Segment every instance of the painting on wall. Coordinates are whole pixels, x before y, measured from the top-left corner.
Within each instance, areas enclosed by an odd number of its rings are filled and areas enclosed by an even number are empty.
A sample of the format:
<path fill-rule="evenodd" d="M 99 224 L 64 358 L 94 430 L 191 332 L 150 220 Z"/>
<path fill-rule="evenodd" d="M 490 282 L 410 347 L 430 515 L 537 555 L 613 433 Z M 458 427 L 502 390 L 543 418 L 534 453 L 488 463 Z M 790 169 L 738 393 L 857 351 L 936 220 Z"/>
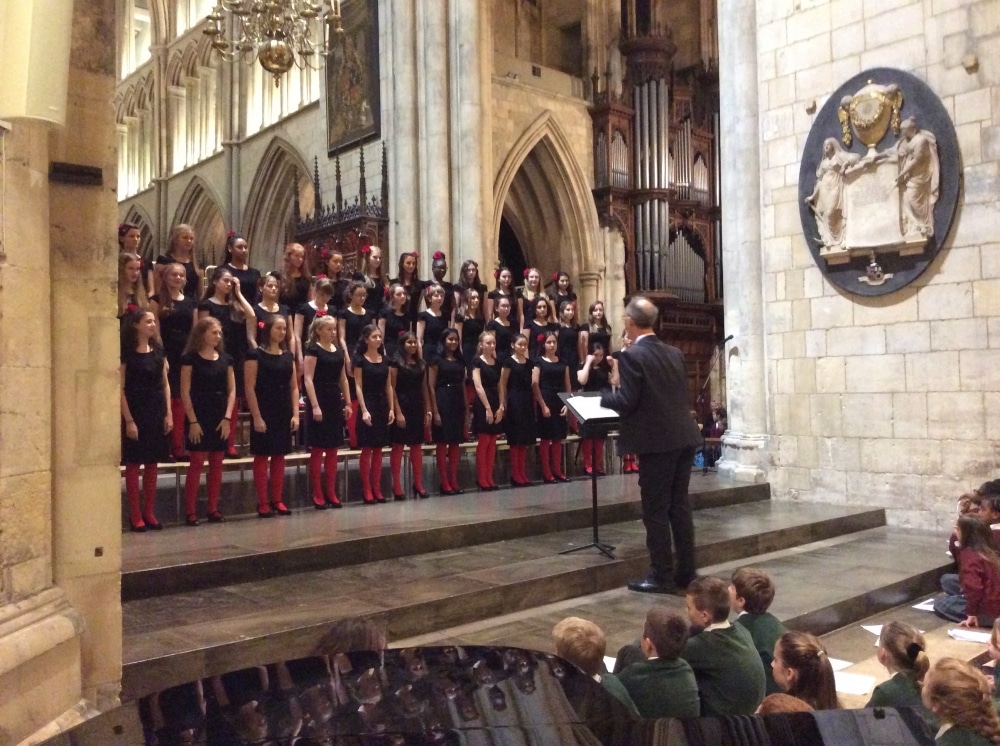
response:
<path fill-rule="evenodd" d="M 355 0 L 343 4 L 343 31 L 332 31 L 329 43 L 331 52 L 327 59 L 326 76 L 328 140 L 328 153 L 330 157 L 380 136 L 380 87 L 377 0 Z"/>

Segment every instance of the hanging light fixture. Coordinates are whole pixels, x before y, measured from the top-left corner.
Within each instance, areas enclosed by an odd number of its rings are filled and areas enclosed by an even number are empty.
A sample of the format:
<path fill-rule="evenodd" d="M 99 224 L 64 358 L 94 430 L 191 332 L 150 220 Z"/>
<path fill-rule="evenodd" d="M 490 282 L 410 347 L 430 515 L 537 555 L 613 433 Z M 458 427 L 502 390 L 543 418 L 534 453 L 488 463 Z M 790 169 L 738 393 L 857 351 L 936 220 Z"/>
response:
<path fill-rule="evenodd" d="M 342 33 L 341 14 L 342 0 L 325 0 L 315 3 L 298 0 L 221 0 L 208 17 L 204 33 L 212 38 L 212 46 L 224 59 L 232 61 L 239 59 L 251 65 L 256 58 L 266 71 L 272 74 L 277 87 L 283 74 L 289 71 L 293 66 L 315 68 L 314 61 L 317 54 L 325 56 L 330 53 L 329 43 L 334 34 Z M 228 18 L 232 20 L 229 25 L 233 30 L 233 40 L 227 39 L 225 27 Z"/>

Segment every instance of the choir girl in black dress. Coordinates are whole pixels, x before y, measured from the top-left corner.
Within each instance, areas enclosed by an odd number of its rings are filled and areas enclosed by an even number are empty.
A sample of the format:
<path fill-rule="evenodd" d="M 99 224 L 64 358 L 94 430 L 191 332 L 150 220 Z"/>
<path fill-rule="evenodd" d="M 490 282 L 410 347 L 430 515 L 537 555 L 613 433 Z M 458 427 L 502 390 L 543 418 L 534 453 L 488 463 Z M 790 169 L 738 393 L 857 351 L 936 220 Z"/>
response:
<path fill-rule="evenodd" d="M 562 445 L 567 433 L 566 406 L 559 397 L 559 392 L 570 392 L 570 378 L 568 369 L 565 364 L 559 361 L 557 352 L 558 338 L 556 332 L 547 332 L 544 337 L 542 345 L 542 352 L 535 361 L 536 365 L 532 372 L 532 385 L 540 415 L 538 419 L 539 450 L 544 482 L 549 483 L 570 481 L 563 472 L 561 467 Z"/>
<path fill-rule="evenodd" d="M 231 357 L 224 352 L 223 331 L 218 321 L 209 317 L 198 321 L 192 331 L 182 358 L 180 368 L 180 390 L 187 426 L 186 443 L 190 457 L 185 484 L 186 510 L 186 524 L 197 527 L 196 499 L 205 458 L 209 460 L 209 472 L 207 480 L 207 515 L 209 522 L 219 523 L 225 521 L 218 508 L 222 477 L 222 464 L 229 433 L 231 413 L 235 405 L 235 379 Z"/>
<path fill-rule="evenodd" d="M 532 370 L 535 364 L 528 355 L 528 342 L 524 335 L 519 334 L 514 337 L 512 346 L 513 354 L 502 362 L 503 367 L 499 387 L 500 402 L 505 406 L 504 426 L 508 445 L 511 470 L 511 486 L 516 487 L 524 487 L 533 484 L 526 474 L 526 460 L 528 447 L 536 444 L 536 430 L 534 396 L 532 386 Z"/>
<path fill-rule="evenodd" d="M 551 332 L 555 333 L 558 329 L 558 325 L 551 313 L 551 307 L 548 299 L 543 296 L 538 296 L 529 307 L 532 316 L 527 324 L 527 337 L 529 344 L 529 356 L 535 358 L 542 354 L 541 344 L 545 335 Z"/>
<path fill-rule="evenodd" d="M 463 428 L 468 416 L 468 407 L 464 392 L 464 384 L 466 369 L 461 354 L 459 333 L 455 328 L 448 328 L 441 333 L 439 351 L 428 363 L 428 386 L 430 394 L 432 417 L 432 439 L 436 446 L 436 455 L 440 481 L 440 492 L 447 495 L 462 494 L 463 490 L 458 485 L 458 471 Z"/>
<path fill-rule="evenodd" d="M 485 330 L 485 320 L 483 316 L 482 296 L 478 290 L 471 288 L 462 291 L 459 307 L 456 312 L 455 328 L 458 329 L 461 341 L 462 356 L 467 366 L 465 394 L 471 413 L 471 406 L 476 396 L 472 380 L 472 364 L 477 355 L 480 334 Z M 474 423 L 466 422 L 464 436 L 468 441 L 470 432 L 474 432 Z"/>
<path fill-rule="evenodd" d="M 263 331 L 266 323 L 270 317 L 275 315 L 283 317 L 286 321 L 288 333 L 285 344 L 293 354 L 297 354 L 297 340 L 292 332 L 293 326 L 292 308 L 280 302 L 282 281 L 282 276 L 279 272 L 273 271 L 265 274 L 259 282 L 260 301 L 253 306 L 257 328 L 255 337 L 250 340 L 250 347 L 255 348 L 263 343 Z"/>
<path fill-rule="evenodd" d="M 363 329 L 354 360 L 354 374 L 359 413 L 357 428 L 357 440 L 361 450 L 359 466 L 365 504 L 386 503 L 381 491 L 382 449 L 389 445 L 389 431 L 394 419 L 392 404 L 393 397 L 389 376 L 389 365 L 382 352 L 382 334 L 377 325 L 371 324 Z"/>
<path fill-rule="evenodd" d="M 351 408 L 345 358 L 346 354 L 337 337 L 338 320 L 330 315 L 316 316 L 310 327 L 303 366 L 304 385 L 308 400 L 306 408 L 307 440 L 310 456 L 308 467 L 314 506 L 318 510 L 343 507 L 336 493 L 336 481 L 338 462 L 338 448 L 342 447 L 345 417 L 349 416 Z M 324 471 L 325 475 L 326 496 L 324 497 Z"/>
<path fill-rule="evenodd" d="M 180 379 L 181 359 L 196 318 L 197 297 L 184 292 L 186 274 L 183 265 L 171 262 L 163 268 L 160 293 L 151 297 L 150 307 L 157 315 L 160 336 L 169 366 L 172 417 L 174 425 L 171 435 L 171 452 L 174 459 L 184 460 L 184 408 L 181 400 Z"/>
<path fill-rule="evenodd" d="M 294 331 L 299 347 L 297 361 L 301 367 L 303 360 L 303 352 L 313 320 L 321 316 L 332 315 L 331 311 L 330 302 L 334 289 L 333 283 L 326 278 L 320 278 L 314 281 L 312 294 L 314 298 L 295 309 L 294 322 Z"/>
<path fill-rule="evenodd" d="M 377 322 L 377 316 L 366 308 L 365 303 L 368 291 L 362 282 L 356 280 L 349 283 L 345 295 L 346 305 L 340 314 L 338 322 L 338 337 L 347 357 L 346 364 L 351 396 L 351 412 L 347 421 L 349 444 L 352 449 L 357 448 L 356 424 L 359 411 L 358 408 L 354 380 L 353 363 L 354 351 L 362 338 L 362 329 Z"/>
<path fill-rule="evenodd" d="M 580 326 L 585 327 L 587 334 L 587 353 L 591 353 L 596 345 L 600 344 L 606 352 L 606 356 L 610 354 L 612 328 L 608 322 L 606 317 L 604 304 L 600 301 L 596 301 L 589 306 L 587 323 Z"/>
<path fill-rule="evenodd" d="M 249 339 L 256 335 L 255 318 L 252 306 L 242 294 L 242 283 L 224 266 L 219 266 L 213 272 L 203 300 L 198 304 L 198 318 L 213 317 L 219 322 L 223 330 L 224 351 L 232 358 L 236 382 L 236 405 L 232 410 L 226 456 L 234 459 L 239 455 L 235 450 L 235 438 L 240 408 L 245 406 L 245 393 L 242 367 L 249 349 Z"/>
<path fill-rule="evenodd" d="M 401 482 L 401 468 L 404 449 L 409 446 L 413 481 L 414 497 L 427 498 L 428 494 L 423 486 L 422 473 L 422 449 L 426 429 L 431 419 L 431 407 L 427 383 L 427 367 L 421 356 L 416 334 L 406 331 L 398 340 L 396 359 L 390 359 L 390 376 L 394 397 L 393 402 L 395 417 L 390 433 L 392 444 L 390 461 L 393 483 L 394 499 L 405 500 Z"/>
<path fill-rule="evenodd" d="M 415 325 L 420 303 L 423 297 L 424 286 L 419 277 L 418 267 L 419 253 L 415 252 L 405 252 L 400 255 L 398 262 L 398 273 L 396 278 L 390 280 L 390 285 L 399 284 L 405 289 L 408 299 L 407 310 L 411 328 Z"/>
<path fill-rule="evenodd" d="M 580 330 L 575 321 L 576 315 L 576 303 L 572 301 L 562 301 L 559 307 L 559 311 L 557 335 L 558 340 L 557 353 L 561 362 L 566 365 L 571 377 L 571 384 L 576 389 L 576 374 L 580 366 Z"/>
<path fill-rule="evenodd" d="M 577 300 L 577 295 L 573 290 L 570 275 L 564 271 L 558 271 L 552 275 L 551 282 L 547 284 L 548 291 L 548 295 L 552 309 L 553 316 L 558 317 L 558 313 L 562 303 L 567 301 L 571 301 L 575 304 Z"/>
<path fill-rule="evenodd" d="M 538 297 L 543 296 L 543 291 L 540 271 L 533 267 L 525 270 L 525 284 L 516 291 L 517 301 L 516 313 L 523 334 L 528 338 L 528 324 L 535 315 L 535 302 Z"/>
<path fill-rule="evenodd" d="M 476 451 L 477 485 L 480 491 L 493 491 L 499 489 L 493 477 L 498 437 L 503 431 L 503 422 L 505 407 L 499 397 L 499 386 L 502 370 L 502 366 L 496 355 L 496 340 L 492 332 L 481 332 L 478 342 L 477 353 L 472 362 L 472 377 L 476 396 L 473 408 L 478 444 Z"/>
<path fill-rule="evenodd" d="M 131 530 L 137 532 L 162 529 L 154 514 L 158 462 L 166 457 L 169 451 L 167 434 L 172 430 L 172 420 L 166 360 L 158 341 L 158 332 L 155 315 L 150 311 L 136 308 L 126 311 L 122 321 L 122 338 L 120 374 L 122 386 L 121 395 L 121 412 L 123 421 L 122 460 L 125 466 L 126 493 L 129 505 Z M 140 508 L 139 489 L 140 466 L 143 466 L 143 501 Z"/>
<path fill-rule="evenodd" d="M 336 248 L 324 248 L 320 254 L 322 265 L 322 271 L 333 284 L 334 291 L 328 303 L 334 311 L 331 315 L 337 316 L 347 303 L 345 295 L 350 281 L 344 274 L 343 267 L 344 263 L 342 251 Z"/>
<path fill-rule="evenodd" d="M 312 280 L 306 265 L 306 255 L 305 248 L 299 243 L 288 243 L 285 248 L 282 271 L 279 302 L 294 311 L 310 299 Z M 289 334 L 293 331 L 289 325 Z"/>
<path fill-rule="evenodd" d="M 439 285 L 444 291 L 444 301 L 441 309 L 447 323 L 445 329 L 453 324 L 455 305 L 455 285 L 445 280 L 448 269 L 447 259 L 444 253 L 436 250 L 432 256 L 432 280 L 425 282 L 425 303 L 427 298 L 426 291 L 431 285 Z M 430 337 L 432 347 L 437 345 L 437 337 Z"/>
<path fill-rule="evenodd" d="M 118 227 L 118 243 L 120 253 L 129 253 L 141 258 L 140 247 L 142 240 L 141 229 L 137 225 L 122 222 Z M 139 282 L 143 285 L 143 297 L 147 298 L 151 293 L 150 288 L 155 287 L 153 270 L 152 265 L 141 262 Z"/>
<path fill-rule="evenodd" d="M 455 286 L 455 299 L 457 304 L 461 303 L 463 295 L 466 291 L 472 289 L 479 292 L 481 302 L 484 300 L 487 293 L 487 288 L 480 278 L 478 263 L 473 260 L 467 260 L 462 263 L 458 281 Z"/>
<path fill-rule="evenodd" d="M 385 306 L 381 312 L 378 324 L 383 334 L 385 353 L 389 360 L 396 360 L 399 340 L 403 334 L 412 330 L 412 324 L 409 309 L 410 298 L 407 289 L 395 281 L 389 288 L 389 297 Z"/>
<path fill-rule="evenodd" d="M 237 232 L 231 231 L 226 235 L 225 250 L 222 266 L 230 271 L 233 277 L 239 280 L 241 289 L 248 302 L 252 305 L 259 301 L 259 281 L 262 273 L 257 269 L 249 265 L 249 246 L 244 236 Z"/>
<path fill-rule="evenodd" d="M 486 330 L 492 332 L 496 338 L 497 356 L 502 360 L 512 355 L 512 347 L 513 337 L 520 333 L 517 324 L 510 319 L 510 314 L 512 307 L 512 299 L 505 297 L 499 297 L 494 306 L 496 317 L 487 323 Z"/>
<path fill-rule="evenodd" d="M 576 376 L 578 382 L 585 392 L 600 392 L 610 386 L 612 369 L 609 359 L 603 346 L 598 343 L 586 358 L 583 366 Z M 604 476 L 604 438 L 583 438 L 582 447 L 585 473 L 590 476 L 595 470 L 598 476 Z"/>
<path fill-rule="evenodd" d="M 133 310 L 146 310 L 149 304 L 148 298 L 142 280 L 142 272 L 143 262 L 139 256 L 131 252 L 120 252 L 118 260 L 118 319 L 123 319 L 127 312 Z"/>
<path fill-rule="evenodd" d="M 364 306 L 377 317 L 383 305 L 385 298 L 385 291 L 389 284 L 383 264 L 383 256 L 379 246 L 365 246 L 361 247 L 359 261 L 359 271 L 355 274 L 354 279 L 362 282 L 367 290 L 367 295 Z"/>
<path fill-rule="evenodd" d="M 292 514 L 282 501 L 285 470 L 285 458 L 292 448 L 292 433 L 299 428 L 299 391 L 293 354 L 288 350 L 289 337 L 293 337 L 286 316 L 274 315 L 264 321 L 259 347 L 248 354 L 245 364 L 245 383 L 248 402 L 253 424 L 250 440 L 250 450 L 253 457 L 254 482 L 258 497 L 258 516 L 262 518 Z"/>
<path fill-rule="evenodd" d="M 185 270 L 185 282 L 183 288 L 183 293 L 195 299 L 199 295 L 202 272 L 198 265 L 195 250 L 195 234 L 191 226 L 186 224 L 181 224 L 172 228 L 168 237 L 168 248 L 166 253 L 158 256 L 155 261 L 154 273 L 156 290 L 150 292 L 158 292 L 162 280 L 162 276 L 168 265 L 175 263 L 181 264 Z"/>
<path fill-rule="evenodd" d="M 513 275 L 508 267 L 501 267 L 493 273 L 497 284 L 495 289 L 488 294 L 484 304 L 486 318 L 488 322 L 497 316 L 497 302 L 502 298 L 507 298 L 511 304 L 512 320 L 515 325 L 518 323 L 516 313 L 516 295 L 513 285 Z"/>
<path fill-rule="evenodd" d="M 450 327 L 450 317 L 444 313 L 444 303 L 446 296 L 446 289 L 439 285 L 433 284 L 427 287 L 425 295 L 426 308 L 418 314 L 416 333 L 423 357 L 429 364 L 437 352 L 437 348 L 443 332 Z"/>

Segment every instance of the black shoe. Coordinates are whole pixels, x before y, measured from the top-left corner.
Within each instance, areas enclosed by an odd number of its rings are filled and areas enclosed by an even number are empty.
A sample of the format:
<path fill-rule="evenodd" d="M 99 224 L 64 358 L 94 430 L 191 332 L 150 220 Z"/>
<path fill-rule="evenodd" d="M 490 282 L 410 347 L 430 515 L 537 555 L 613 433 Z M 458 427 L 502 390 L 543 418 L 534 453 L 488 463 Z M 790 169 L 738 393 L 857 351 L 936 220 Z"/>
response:
<path fill-rule="evenodd" d="M 326 510 L 332 506 L 326 503 L 327 502 L 319 503 L 314 502 L 314 509 L 319 510 Z"/>
<path fill-rule="evenodd" d="M 258 509 L 257 514 L 259 518 L 272 518 L 277 514 L 269 510 L 265 511 Z"/>
<path fill-rule="evenodd" d="M 238 459 L 241 458 L 240 454 L 235 451 L 226 451 L 224 458 L 228 460 Z"/>
<path fill-rule="evenodd" d="M 186 519 L 186 525 L 194 527 L 200 525 L 196 514 L 192 513 L 191 514 L 187 514 Z"/>
<path fill-rule="evenodd" d="M 452 490 L 451 494 L 454 495 L 459 495 L 464 494 L 464 489 L 457 487 Z"/>
<path fill-rule="evenodd" d="M 217 510 L 208 514 L 207 518 L 208 522 L 213 523 L 221 523 L 225 522 L 224 516 Z"/>
<path fill-rule="evenodd" d="M 690 584 L 692 582 L 700 576 L 695 572 L 685 575 L 675 575 L 675 582 L 679 589 L 686 589 Z"/>
<path fill-rule="evenodd" d="M 522 488 L 529 487 L 533 486 L 533 482 L 529 481 L 524 482 L 512 480 L 510 484 L 512 488 Z"/>
<path fill-rule="evenodd" d="M 329 508 L 334 509 L 339 509 L 343 508 L 343 504 L 336 497 L 331 500 L 329 500 L 327 504 Z"/>
<path fill-rule="evenodd" d="M 419 490 L 414 486 L 413 491 L 415 497 L 421 499 L 426 499 L 430 496 L 428 492 Z"/>
<path fill-rule="evenodd" d="M 163 530 L 162 524 L 155 520 L 146 519 L 145 522 L 147 528 L 151 531 L 159 531 Z"/>
<path fill-rule="evenodd" d="M 382 496 L 376 496 L 374 499 L 375 503 L 380 504 L 384 504 L 388 501 Z"/>
<path fill-rule="evenodd" d="M 543 478 L 543 483 L 548 484 L 556 484 L 558 480 L 556 478 L 552 477 L 547 477 L 549 478 Z"/>
<path fill-rule="evenodd" d="M 487 492 L 492 491 L 492 488 L 488 485 L 484 486 L 477 483 L 477 491 L 482 492 Z"/>
<path fill-rule="evenodd" d="M 144 525 L 138 525 L 130 523 L 130 531 L 138 533 L 146 532 L 148 529 L 147 525 L 143 524 Z"/>
<path fill-rule="evenodd" d="M 284 516 L 291 515 L 292 511 L 285 506 L 283 502 L 279 502 L 275 503 L 273 501 L 270 505 L 272 514 L 273 513 Z"/>
<path fill-rule="evenodd" d="M 647 593 L 674 594 L 679 590 L 674 583 L 662 583 L 657 581 L 652 577 L 648 577 L 642 580 L 627 582 L 627 588 L 632 591 Z"/>
<path fill-rule="evenodd" d="M 555 481 L 565 483 L 567 483 L 571 481 L 571 479 L 565 475 L 556 475 L 555 477 Z"/>
<path fill-rule="evenodd" d="M 393 499 L 395 501 L 405 501 L 406 499 L 406 495 L 404 494 L 395 494 L 394 492 Z"/>
<path fill-rule="evenodd" d="M 597 477 L 602 477 L 606 476 L 606 472 L 603 470 L 598 469 L 595 473 Z"/>

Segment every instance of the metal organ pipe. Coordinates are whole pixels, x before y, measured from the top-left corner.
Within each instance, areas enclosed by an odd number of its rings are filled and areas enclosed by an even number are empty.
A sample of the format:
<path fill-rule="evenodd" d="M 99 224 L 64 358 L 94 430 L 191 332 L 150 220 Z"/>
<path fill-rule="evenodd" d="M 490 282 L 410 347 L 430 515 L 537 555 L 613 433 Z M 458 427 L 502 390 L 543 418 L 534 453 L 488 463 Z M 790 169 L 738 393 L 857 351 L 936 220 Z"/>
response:
<path fill-rule="evenodd" d="M 659 185 L 659 138 L 660 128 L 659 115 L 658 92 L 655 81 L 649 81 L 646 86 L 649 92 L 649 98 L 647 102 L 649 109 L 650 148 L 649 157 L 651 164 L 651 186 L 656 189 Z"/>

